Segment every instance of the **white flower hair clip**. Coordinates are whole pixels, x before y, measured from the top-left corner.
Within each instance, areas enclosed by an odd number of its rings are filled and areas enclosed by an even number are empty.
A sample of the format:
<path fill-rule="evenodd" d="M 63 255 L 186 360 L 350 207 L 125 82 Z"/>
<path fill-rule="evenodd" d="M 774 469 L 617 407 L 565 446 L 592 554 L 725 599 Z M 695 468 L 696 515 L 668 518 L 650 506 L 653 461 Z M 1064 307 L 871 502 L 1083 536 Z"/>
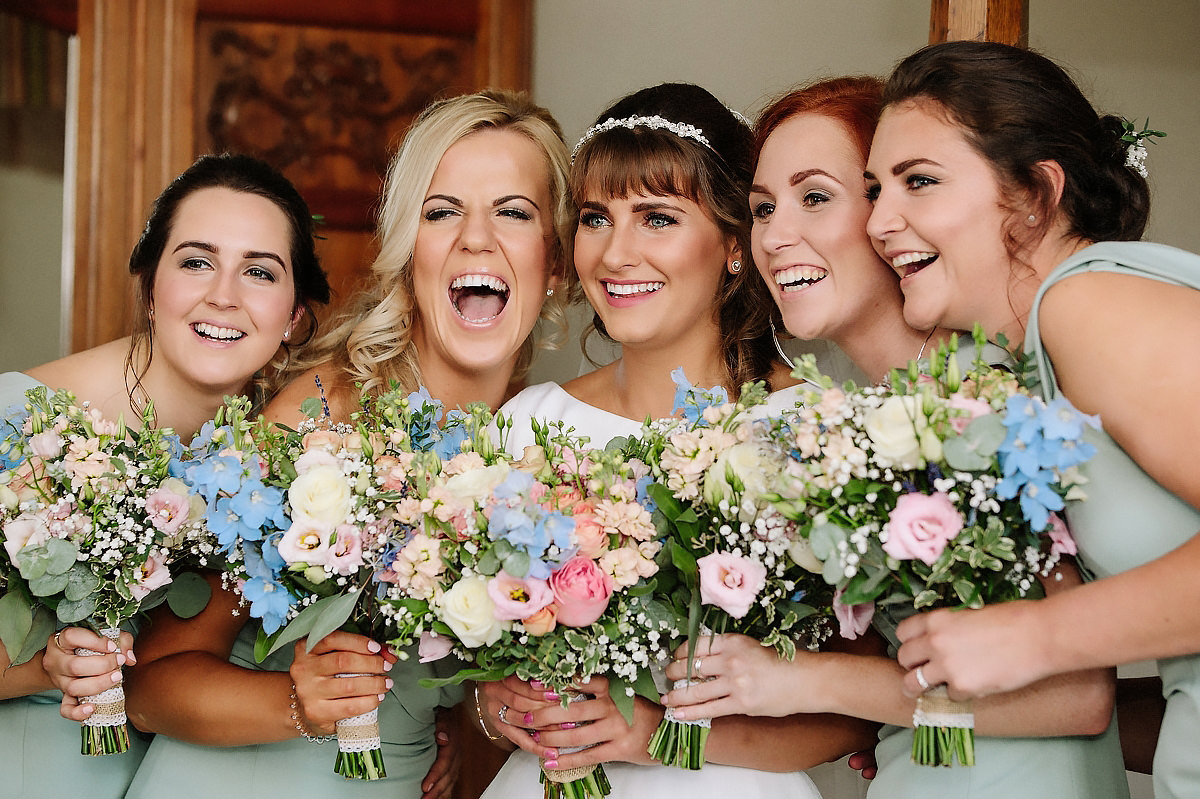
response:
<path fill-rule="evenodd" d="M 642 127 L 659 130 L 666 130 L 682 138 L 691 139 L 712 150 L 712 146 L 701 130 L 690 124 L 671 121 L 657 115 L 651 116 L 634 116 L 617 119 L 608 119 L 588 129 L 574 146 L 571 153 L 572 162 L 585 144 L 597 135 L 620 127 L 632 130 L 636 127 Z"/>
<path fill-rule="evenodd" d="M 1120 137 L 1120 141 L 1124 144 L 1126 152 L 1125 166 L 1136 172 L 1144 178 L 1148 178 L 1148 172 L 1145 165 L 1148 153 L 1145 142 L 1157 138 L 1166 137 L 1166 132 L 1150 129 L 1148 117 L 1145 125 L 1139 132 L 1133 122 L 1125 119 L 1121 120 L 1124 131 Z"/>

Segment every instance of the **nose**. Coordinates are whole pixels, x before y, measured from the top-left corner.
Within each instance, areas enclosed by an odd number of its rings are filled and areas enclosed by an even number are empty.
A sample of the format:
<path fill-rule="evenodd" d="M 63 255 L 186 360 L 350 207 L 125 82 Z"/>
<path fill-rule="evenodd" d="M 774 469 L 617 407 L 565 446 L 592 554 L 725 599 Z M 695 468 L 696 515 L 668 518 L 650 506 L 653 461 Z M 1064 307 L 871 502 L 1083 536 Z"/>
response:
<path fill-rule="evenodd" d="M 633 240 L 633 233 L 632 226 L 614 223 L 607 236 L 601 258 L 601 264 L 611 271 L 615 271 L 632 266 L 637 262 L 636 249 Z"/>
<path fill-rule="evenodd" d="M 763 251 L 768 255 L 777 252 L 797 243 L 801 237 L 801 228 L 797 214 L 789 202 L 777 205 L 771 214 L 769 220 L 753 222 L 752 237 L 758 240 Z"/>
<path fill-rule="evenodd" d="M 208 286 L 206 301 L 209 306 L 219 309 L 230 309 L 238 307 L 238 283 L 239 277 L 238 270 L 218 268 Z"/>
<path fill-rule="evenodd" d="M 867 221 L 867 233 L 873 239 L 881 242 L 903 229 L 906 223 L 896 204 L 886 192 L 880 190 L 873 202 L 872 210 Z"/>
<path fill-rule="evenodd" d="M 460 246 L 464 251 L 477 253 L 495 250 L 495 233 L 490 215 L 486 213 L 479 213 L 465 212 L 463 218 L 460 233 Z"/>

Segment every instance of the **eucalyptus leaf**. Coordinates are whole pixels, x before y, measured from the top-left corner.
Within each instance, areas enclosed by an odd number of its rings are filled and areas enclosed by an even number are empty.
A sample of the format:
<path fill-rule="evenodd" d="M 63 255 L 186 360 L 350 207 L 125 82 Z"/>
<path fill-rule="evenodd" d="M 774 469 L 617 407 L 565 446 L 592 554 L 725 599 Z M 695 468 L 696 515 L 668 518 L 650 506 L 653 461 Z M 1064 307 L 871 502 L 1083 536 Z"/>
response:
<path fill-rule="evenodd" d="M 67 539 L 49 538 L 44 545 L 48 561 L 46 571 L 53 574 L 62 574 L 68 571 L 76 562 L 78 558 L 78 548 Z"/>
<path fill-rule="evenodd" d="M 300 408 L 301 412 L 306 416 L 312 419 L 319 419 L 324 415 L 321 400 L 315 397 L 308 397 L 302 401 Z"/>
<path fill-rule="evenodd" d="M 832 559 L 838 544 L 848 538 L 845 530 L 839 526 L 831 523 L 824 523 L 813 527 L 809 534 L 808 539 L 814 555 L 821 561 L 826 562 Z"/>
<path fill-rule="evenodd" d="M 207 605 L 211 597 L 212 591 L 211 586 L 199 575 L 193 572 L 185 572 L 175 577 L 167 589 L 166 600 L 169 607 L 175 615 L 182 619 L 192 618 L 201 612 Z"/>
<path fill-rule="evenodd" d="M 48 572 L 38 577 L 29 581 L 29 589 L 35 596 L 44 597 L 52 596 L 64 591 L 69 581 L 68 573 L 52 573 Z"/>
<path fill-rule="evenodd" d="M 91 617 L 96 612 L 97 606 L 94 594 L 77 601 L 65 599 L 59 602 L 56 610 L 59 621 L 68 625 L 79 623 Z"/>
<path fill-rule="evenodd" d="M 76 564 L 66 574 L 67 581 L 64 590 L 64 597 L 71 601 L 78 601 L 98 590 L 100 585 L 99 579 L 84 564 Z"/>
<path fill-rule="evenodd" d="M 524 578 L 528 573 L 530 565 L 530 557 L 528 553 L 522 550 L 516 550 L 503 560 L 504 571 L 511 576 L 517 578 Z"/>
<path fill-rule="evenodd" d="M 58 624 L 54 614 L 49 608 L 39 605 L 34 610 L 32 626 L 21 649 L 16 658 L 11 658 L 11 665 L 17 666 L 29 661 L 45 646 L 49 637 Z"/>
<path fill-rule="evenodd" d="M 33 607 L 18 592 L 9 592 L 0 597 L 0 640 L 6 649 L 9 661 L 14 662 L 31 630 L 34 618 Z"/>
<path fill-rule="evenodd" d="M 499 572 L 501 565 L 500 560 L 494 548 L 484 551 L 477 561 L 476 568 L 477 572 L 486 576 L 494 576 Z"/>
<path fill-rule="evenodd" d="M 310 652 L 320 640 L 343 626 L 352 614 L 362 593 L 362 587 L 352 592 L 329 598 L 329 602 L 315 621 L 310 631 L 306 649 Z"/>

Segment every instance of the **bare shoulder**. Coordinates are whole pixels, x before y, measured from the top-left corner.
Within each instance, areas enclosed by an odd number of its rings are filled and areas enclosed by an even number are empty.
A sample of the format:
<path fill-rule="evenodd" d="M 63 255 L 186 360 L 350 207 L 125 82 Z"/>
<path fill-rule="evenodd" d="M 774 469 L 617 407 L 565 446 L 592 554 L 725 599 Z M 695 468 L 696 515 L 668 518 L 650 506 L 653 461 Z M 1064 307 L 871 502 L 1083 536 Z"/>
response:
<path fill-rule="evenodd" d="M 101 403 L 115 394 L 122 394 L 126 391 L 124 378 L 129 339 L 123 338 L 49 362 L 27 370 L 26 374 L 53 389 L 65 389 L 71 391 L 78 399 Z"/>
<path fill-rule="evenodd" d="M 300 409 L 306 399 L 319 398 L 323 392 L 330 407 L 331 416 L 336 420 L 345 420 L 356 406 L 356 398 L 350 386 L 346 383 L 341 371 L 333 362 L 326 362 L 301 373 L 277 393 L 264 409 L 264 416 L 272 421 L 294 427 L 307 416 Z"/>
<path fill-rule="evenodd" d="M 791 373 L 791 369 L 786 365 L 778 362 L 769 373 L 769 387 L 771 391 L 776 391 L 797 385 L 800 381 L 793 377 Z"/>

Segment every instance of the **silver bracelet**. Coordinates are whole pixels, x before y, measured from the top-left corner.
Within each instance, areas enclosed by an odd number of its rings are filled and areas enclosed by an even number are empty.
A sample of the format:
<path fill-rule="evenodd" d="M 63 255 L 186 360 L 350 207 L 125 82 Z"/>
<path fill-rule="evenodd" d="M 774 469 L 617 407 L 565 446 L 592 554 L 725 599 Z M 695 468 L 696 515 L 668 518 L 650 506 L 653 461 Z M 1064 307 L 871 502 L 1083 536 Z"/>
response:
<path fill-rule="evenodd" d="M 311 734 L 304 724 L 300 716 L 298 706 L 298 699 L 296 691 L 296 686 L 292 682 L 290 694 L 290 700 L 291 718 L 295 728 L 305 740 L 315 744 L 323 744 L 336 738 L 336 734 L 317 736 Z"/>

